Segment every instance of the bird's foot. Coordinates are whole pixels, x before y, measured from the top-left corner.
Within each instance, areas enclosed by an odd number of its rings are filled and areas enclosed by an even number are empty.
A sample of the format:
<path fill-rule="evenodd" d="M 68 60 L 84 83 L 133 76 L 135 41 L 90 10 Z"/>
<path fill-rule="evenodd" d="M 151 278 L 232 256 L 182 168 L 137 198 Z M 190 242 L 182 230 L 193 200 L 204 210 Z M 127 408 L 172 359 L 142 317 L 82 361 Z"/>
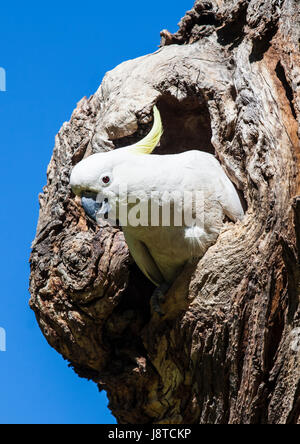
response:
<path fill-rule="evenodd" d="M 153 311 L 157 313 L 161 318 L 164 314 L 164 313 L 161 308 L 161 303 L 162 305 L 165 301 L 165 295 L 168 290 L 171 286 L 167 283 L 165 282 L 155 289 L 151 297 L 150 303 L 152 310 Z"/>

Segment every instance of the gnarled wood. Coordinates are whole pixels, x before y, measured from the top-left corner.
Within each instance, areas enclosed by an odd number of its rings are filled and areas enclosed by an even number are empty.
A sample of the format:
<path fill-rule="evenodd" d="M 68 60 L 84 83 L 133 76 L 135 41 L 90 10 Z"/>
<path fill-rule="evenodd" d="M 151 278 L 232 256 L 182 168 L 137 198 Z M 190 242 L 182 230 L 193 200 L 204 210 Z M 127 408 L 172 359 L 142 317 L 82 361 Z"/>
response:
<path fill-rule="evenodd" d="M 106 75 L 98 91 L 90 98 L 81 100 L 68 123 L 64 124 L 57 136 L 53 155 L 48 172 L 48 183 L 40 197 L 41 211 L 31 258 L 31 306 L 48 343 L 65 357 L 80 376 L 93 379 L 108 395 L 112 412 L 121 423 L 299 423 L 300 419 L 300 318 L 299 304 L 300 192 L 299 158 L 300 72 L 299 66 L 300 8 L 297 0 L 221 0 L 217 2 L 201 0 L 183 17 L 176 35 L 162 30 L 162 46 L 156 53 L 125 62 Z M 158 151 L 162 154 L 197 149 L 214 153 L 239 191 L 247 212 L 242 223 L 226 223 L 217 241 L 197 264 L 188 264 L 168 293 L 162 319 L 150 313 L 149 300 L 153 287 L 132 261 L 121 231 L 107 225 L 98 227 L 86 218 L 79 202 L 72 194 L 68 183 L 71 167 L 88 154 L 126 145 L 139 139 L 149 130 L 152 106 L 156 101 L 161 112 L 165 131 Z"/>

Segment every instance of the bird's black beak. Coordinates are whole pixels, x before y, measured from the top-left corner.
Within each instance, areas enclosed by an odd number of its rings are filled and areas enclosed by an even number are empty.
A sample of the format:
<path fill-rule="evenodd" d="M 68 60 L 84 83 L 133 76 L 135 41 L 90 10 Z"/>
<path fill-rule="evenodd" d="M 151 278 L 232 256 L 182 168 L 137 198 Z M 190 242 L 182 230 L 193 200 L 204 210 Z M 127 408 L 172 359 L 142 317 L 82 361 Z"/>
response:
<path fill-rule="evenodd" d="M 81 202 L 85 212 L 89 217 L 96 221 L 96 216 L 99 209 L 101 205 L 101 203 L 97 202 L 97 194 L 92 192 L 86 192 L 82 194 L 81 198 Z"/>
<path fill-rule="evenodd" d="M 108 213 L 110 209 L 110 205 L 108 203 L 108 199 L 106 198 L 101 202 L 97 201 L 97 193 L 89 192 L 84 192 L 81 197 L 81 202 L 85 212 L 89 217 L 96 221 L 98 220 L 96 218 L 97 214 L 104 216 L 104 218 L 108 218 Z"/>

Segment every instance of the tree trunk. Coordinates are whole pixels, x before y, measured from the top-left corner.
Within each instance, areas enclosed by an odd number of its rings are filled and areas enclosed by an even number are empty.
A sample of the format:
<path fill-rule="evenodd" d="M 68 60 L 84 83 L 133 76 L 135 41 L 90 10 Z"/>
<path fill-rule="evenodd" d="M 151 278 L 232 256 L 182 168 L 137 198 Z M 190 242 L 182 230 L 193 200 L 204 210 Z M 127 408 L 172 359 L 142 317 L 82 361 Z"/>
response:
<path fill-rule="evenodd" d="M 57 136 L 53 155 L 48 171 L 48 183 L 40 197 L 41 212 L 31 258 L 31 304 L 45 338 L 70 364 L 80 376 L 91 379 L 107 392 L 112 412 L 120 423 L 273 423 L 300 423 L 300 314 L 299 301 L 300 205 L 299 141 L 297 132 L 300 113 L 300 6 L 296 0 L 198 0 L 182 20 L 177 34 L 162 31 L 162 46 L 157 52 L 122 64 L 107 74 L 97 92 L 91 97 L 80 101 L 69 122 L 64 124 Z M 153 103 L 158 103 L 164 126 L 164 134 L 157 154 L 176 153 L 192 149 L 204 150 L 215 154 L 240 193 L 246 212 L 244 220 L 235 224 L 226 222 L 217 241 L 197 264 L 188 264 L 168 293 L 163 318 L 150 312 L 149 299 L 154 287 L 141 273 L 131 258 L 121 230 L 104 224 L 100 228 L 86 218 L 80 203 L 71 192 L 69 184 L 70 169 L 80 160 L 89 154 L 134 143 L 146 134 L 150 124 Z"/>

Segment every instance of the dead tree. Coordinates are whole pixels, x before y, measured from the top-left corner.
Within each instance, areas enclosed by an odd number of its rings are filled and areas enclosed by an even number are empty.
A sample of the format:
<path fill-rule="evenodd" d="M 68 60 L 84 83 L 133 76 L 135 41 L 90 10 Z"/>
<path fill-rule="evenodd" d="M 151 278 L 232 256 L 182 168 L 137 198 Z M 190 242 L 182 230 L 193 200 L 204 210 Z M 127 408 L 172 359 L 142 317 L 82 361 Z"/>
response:
<path fill-rule="evenodd" d="M 69 123 L 64 123 L 57 136 L 53 155 L 48 171 L 48 183 L 40 197 L 40 216 L 31 258 L 31 305 L 41 329 L 47 340 L 70 364 L 79 376 L 91 379 L 108 393 L 109 406 L 119 423 L 300 423 L 300 320 L 299 297 L 300 209 L 300 153 L 298 127 L 300 112 L 300 8 L 298 0 L 197 0 L 192 10 L 186 13 L 176 34 L 162 31 L 161 48 L 153 54 L 125 62 L 107 74 L 93 97 L 81 99 Z M 151 110 L 154 103 L 158 104 L 163 119 L 164 133 L 158 152 L 162 154 L 198 149 L 214 153 L 241 194 L 247 214 L 242 223 L 225 223 L 218 240 L 197 264 L 187 266 L 168 292 L 164 318 L 151 314 L 149 300 L 154 287 L 141 273 L 130 256 L 121 230 L 106 224 L 100 227 L 86 218 L 79 201 L 72 195 L 69 184 L 70 169 L 80 160 L 89 154 L 134 143 L 147 133 L 151 124 Z"/>

